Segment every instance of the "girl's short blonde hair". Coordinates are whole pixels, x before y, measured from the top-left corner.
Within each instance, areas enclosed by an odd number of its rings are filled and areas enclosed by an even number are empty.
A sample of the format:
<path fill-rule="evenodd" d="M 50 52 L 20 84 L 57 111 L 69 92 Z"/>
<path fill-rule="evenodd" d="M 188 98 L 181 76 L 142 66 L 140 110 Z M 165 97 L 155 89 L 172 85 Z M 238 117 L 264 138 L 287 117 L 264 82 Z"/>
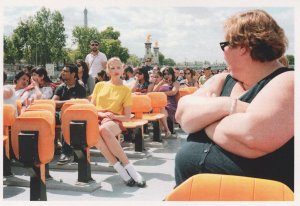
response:
<path fill-rule="evenodd" d="M 109 72 L 109 69 L 112 62 L 119 62 L 121 66 L 122 64 L 122 63 L 120 59 L 121 58 L 115 57 L 110 58 L 107 62 L 106 67 L 106 72 Z"/>

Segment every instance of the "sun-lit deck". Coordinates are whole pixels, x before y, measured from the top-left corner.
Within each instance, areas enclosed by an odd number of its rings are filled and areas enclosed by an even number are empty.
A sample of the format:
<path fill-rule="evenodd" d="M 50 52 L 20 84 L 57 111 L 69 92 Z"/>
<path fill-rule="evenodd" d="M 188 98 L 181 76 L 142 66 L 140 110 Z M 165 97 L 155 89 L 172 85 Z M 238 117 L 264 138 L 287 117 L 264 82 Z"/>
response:
<path fill-rule="evenodd" d="M 126 186 L 114 170 L 97 150 L 91 149 L 91 158 L 92 178 L 96 181 L 86 185 L 80 185 L 76 184 L 78 173 L 76 163 L 70 163 L 66 165 L 57 165 L 56 163 L 60 155 L 56 155 L 50 165 L 50 174 L 54 179 L 46 181 L 47 191 L 47 201 L 75 200 L 84 201 L 88 200 L 103 201 L 162 201 L 172 190 L 175 185 L 174 174 L 174 159 L 177 151 L 181 144 L 185 141 L 186 135 L 177 125 L 175 129 L 177 135 L 167 139 L 163 139 L 162 143 L 152 141 L 152 127 L 150 127 L 150 135 L 145 134 L 145 152 L 135 152 L 134 143 L 123 143 L 123 147 L 131 162 L 147 181 L 147 188 L 130 187 Z M 3 200 L 8 201 L 30 200 L 30 191 L 29 187 L 30 173 L 30 169 L 26 169 L 16 162 L 12 162 L 12 171 L 15 176 L 4 179 Z"/>

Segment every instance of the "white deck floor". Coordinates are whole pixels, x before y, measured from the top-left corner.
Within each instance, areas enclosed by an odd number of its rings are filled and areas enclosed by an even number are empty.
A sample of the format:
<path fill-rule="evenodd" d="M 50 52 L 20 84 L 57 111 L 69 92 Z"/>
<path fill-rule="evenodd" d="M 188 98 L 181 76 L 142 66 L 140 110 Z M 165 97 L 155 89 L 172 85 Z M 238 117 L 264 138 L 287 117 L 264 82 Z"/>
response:
<path fill-rule="evenodd" d="M 93 184 L 81 187 L 75 185 L 78 173 L 75 165 L 70 164 L 63 166 L 56 166 L 57 155 L 50 165 L 50 173 L 54 179 L 47 182 L 47 198 L 48 202 L 55 201 L 124 201 L 128 202 L 135 201 L 162 201 L 167 194 L 172 191 L 175 184 L 174 175 L 174 161 L 175 155 L 180 146 L 185 140 L 187 135 L 177 128 L 174 128 L 177 134 L 177 138 L 164 139 L 162 144 L 152 144 L 145 138 L 145 144 L 146 152 L 140 153 L 134 152 L 133 145 L 129 147 L 123 147 L 128 155 L 131 162 L 147 181 L 147 188 L 130 187 L 126 186 L 101 155 L 96 152 L 92 152 L 91 165 L 92 163 L 92 178 L 96 181 Z M 9 186 L 3 185 L 3 202 L 16 201 L 30 201 L 30 191 L 28 186 Z M 24 169 L 17 164 L 13 164 L 12 170 L 15 176 L 9 179 L 10 182 L 19 182 L 23 181 L 23 185 L 28 185 L 29 181 L 29 169 Z"/>

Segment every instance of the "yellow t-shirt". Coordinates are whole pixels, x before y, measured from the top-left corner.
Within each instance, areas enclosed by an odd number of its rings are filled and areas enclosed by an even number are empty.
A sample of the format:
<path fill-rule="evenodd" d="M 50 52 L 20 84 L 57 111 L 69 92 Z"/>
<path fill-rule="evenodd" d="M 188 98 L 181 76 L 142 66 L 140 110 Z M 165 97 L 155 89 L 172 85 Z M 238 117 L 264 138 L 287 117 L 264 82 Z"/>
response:
<path fill-rule="evenodd" d="M 124 107 L 131 106 L 132 104 L 132 95 L 130 90 L 127 86 L 123 85 L 117 85 L 119 86 L 114 85 L 109 82 L 100 82 L 95 85 L 95 87 L 93 91 L 92 97 L 93 99 L 94 97 L 97 110 L 105 110 L 118 114 L 123 114 L 123 111 Z"/>

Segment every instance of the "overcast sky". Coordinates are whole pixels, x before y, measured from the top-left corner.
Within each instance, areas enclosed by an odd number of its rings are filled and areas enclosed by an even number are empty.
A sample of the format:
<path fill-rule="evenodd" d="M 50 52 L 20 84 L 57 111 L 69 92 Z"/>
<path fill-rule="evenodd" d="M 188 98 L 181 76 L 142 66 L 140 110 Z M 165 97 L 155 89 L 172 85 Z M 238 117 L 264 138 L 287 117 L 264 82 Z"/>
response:
<path fill-rule="evenodd" d="M 74 26 L 83 25 L 84 21 L 83 9 L 87 7 L 88 13 L 88 26 L 95 27 L 100 31 L 110 26 L 121 33 L 120 39 L 123 46 L 129 49 L 129 53 L 142 57 L 145 51 L 144 44 L 147 35 L 151 33 L 151 38 L 152 42 L 158 41 L 160 50 L 165 56 L 173 59 L 177 62 L 192 61 L 200 61 L 207 60 L 212 63 L 216 61 L 223 62 L 223 54 L 219 46 L 219 42 L 223 40 L 223 23 L 226 18 L 234 13 L 247 10 L 253 8 L 258 8 L 263 9 L 270 13 L 285 31 L 289 41 L 289 47 L 286 54 L 294 54 L 294 8 L 290 6 L 271 7 L 267 5 L 259 6 L 253 6 L 249 4 L 244 5 L 248 7 L 238 7 L 233 3 L 231 7 L 224 7 L 224 4 L 219 4 L 223 7 L 217 7 L 210 4 L 205 5 L 192 3 L 180 4 L 168 3 L 158 7 L 157 3 L 152 3 L 157 1 L 114 1 L 114 4 L 108 1 L 80 0 L 67 1 L 61 0 L 38 1 L 28 0 L 24 1 L 18 0 L 9 1 L 5 0 L 3 10 L 4 25 L 3 30 L 4 35 L 10 35 L 17 26 L 21 19 L 26 20 L 28 16 L 32 16 L 44 6 L 52 11 L 59 10 L 64 17 L 64 23 L 68 37 L 67 42 L 67 47 L 72 47 L 71 32 Z"/>

